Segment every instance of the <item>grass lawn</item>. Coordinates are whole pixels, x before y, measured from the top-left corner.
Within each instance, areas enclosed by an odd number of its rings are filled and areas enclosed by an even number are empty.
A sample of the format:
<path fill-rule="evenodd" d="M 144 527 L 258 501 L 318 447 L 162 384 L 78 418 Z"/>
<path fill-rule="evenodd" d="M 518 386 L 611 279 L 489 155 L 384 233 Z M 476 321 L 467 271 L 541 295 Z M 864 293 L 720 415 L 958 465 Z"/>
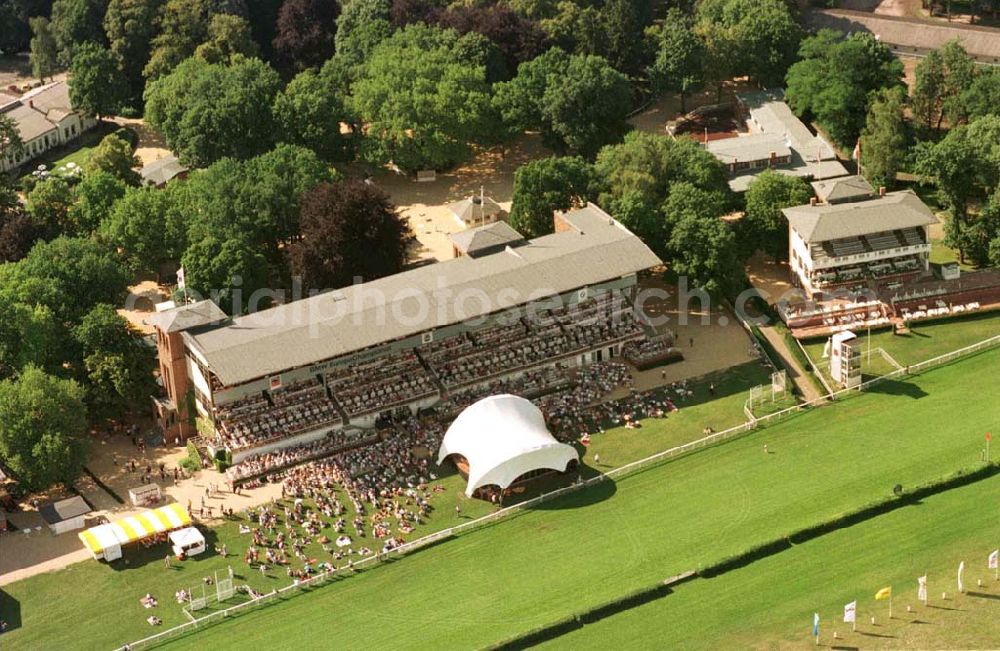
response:
<path fill-rule="evenodd" d="M 924 374 L 908 382 L 885 382 L 876 391 L 852 397 L 732 441 L 622 479 L 579 492 L 401 560 L 174 641 L 172 648 L 308 647 L 317 639 L 336 639 L 338 648 L 465 648 L 482 646 L 549 622 L 676 573 L 695 568 L 807 524 L 818 522 L 889 493 L 896 483 L 910 486 L 980 463 L 982 435 L 1000 420 L 1000 402 L 982 390 L 1000 362 L 1000 351 L 994 350 Z M 93 563 L 9 585 L 10 598 L 19 601 L 24 628 L 12 632 L 4 648 L 38 648 L 75 640 L 80 647 L 107 646 L 149 631 L 134 611 L 106 601 L 127 583 L 136 599 L 163 569 L 154 563 L 138 571 L 121 573 Z M 77 623 L 61 634 L 44 622 L 72 620 Z M 103 612 L 118 612 L 113 631 L 99 622 Z M 176 606 L 168 603 L 159 613 L 165 618 Z M 73 582 L 85 587 L 78 592 L 64 589 Z M 831 605 L 841 599 L 831 588 Z M 765 442 L 772 453 L 761 453 Z"/>
<path fill-rule="evenodd" d="M 902 366 L 913 364 L 968 346 L 993 336 L 1000 334 L 1000 313 L 992 312 L 933 322 L 925 324 L 912 323 L 910 335 L 894 335 L 891 329 L 872 332 L 871 337 L 872 359 L 869 365 L 866 352 L 868 344 L 867 331 L 856 332 L 863 346 L 862 372 L 866 375 L 882 375 L 895 369 L 874 350 L 881 347 Z M 802 342 L 810 358 L 825 373 L 829 362 L 823 359 L 822 354 L 826 339 L 816 339 Z"/>
<path fill-rule="evenodd" d="M 1000 475 L 977 483 L 927 498 L 923 502 L 835 532 L 712 579 L 700 579 L 677 587 L 673 594 L 577 630 L 542 646 L 571 649 L 606 648 L 612 644 L 618 649 L 648 648 L 652 639 L 659 648 L 695 650 L 749 648 L 788 649 L 813 647 L 812 613 L 821 615 L 821 644 L 838 648 L 995 648 L 1000 636 L 1000 587 L 985 561 L 1000 539 L 1000 525 L 991 506 L 1000 502 Z M 873 593 L 888 585 L 894 586 L 893 619 L 888 620 L 887 601 L 874 602 Z M 857 599 L 858 632 L 842 622 L 843 605 Z M 929 605 L 925 607 L 917 599 L 917 576 L 928 574 Z M 956 595 L 956 570 L 960 560 L 966 560 L 966 595 Z M 950 600 L 942 601 L 941 592 L 948 591 Z M 975 584 L 981 577 L 985 585 L 981 589 Z M 876 627 L 870 624 L 870 616 L 876 616 Z M 833 631 L 839 632 L 841 639 L 833 640 Z M 907 614 L 907 604 L 915 610 Z"/>
<path fill-rule="evenodd" d="M 93 128 L 81 134 L 79 138 L 64 145 L 48 151 L 27 163 L 24 168 L 25 173 L 22 178 L 27 177 L 42 164 L 46 164 L 46 169 L 53 173 L 57 173 L 58 168 L 72 162 L 81 167 L 85 165 L 91 153 L 105 136 L 116 131 L 120 128 L 117 124 L 110 122 L 102 122 Z"/>
<path fill-rule="evenodd" d="M 143 620 L 151 613 L 138 603 L 139 597 L 151 591 L 161 603 L 154 614 L 162 618 L 166 628 L 187 620 L 171 596 L 182 587 L 188 589 L 216 571 L 224 573 L 230 564 L 240 577 L 239 581 L 264 592 L 291 583 L 282 570 L 263 576 L 257 571 L 249 572 L 241 559 L 250 537 L 238 535 L 238 523 L 230 522 L 208 531 L 209 552 L 166 571 L 162 563 L 166 549 L 161 545 L 149 550 L 126 550 L 126 560 L 108 564 L 93 562 L 80 563 L 58 572 L 36 576 L 0 589 L 0 616 L 15 629 L 3 636 L 3 648 L 108 648 L 152 634 L 153 630 Z M 601 471 L 701 437 L 705 426 L 720 430 L 744 422 L 742 407 L 751 386 L 767 381 L 769 372 L 755 361 L 706 377 L 689 385 L 694 395 L 678 403 L 681 410 L 665 419 L 648 419 L 640 429 L 615 428 L 593 436 L 586 455 L 601 454 Z M 465 498 L 463 479 L 452 472 L 435 483 L 447 489 L 431 498 L 436 510 L 413 536 L 425 535 L 492 512 L 495 508 L 487 502 Z M 54 618 L 75 619 L 81 614 L 86 644 L 78 643 L 79 629 L 61 630 L 45 625 Z M 554 478 L 535 485 L 517 498 L 523 499 L 565 483 L 564 479 Z M 117 614 L 116 625 L 109 628 L 101 617 L 108 607 Z M 230 556 L 227 560 L 211 552 L 216 544 L 227 543 Z M 322 560 L 328 559 L 317 543 L 307 547 L 307 553 Z M 596 474 L 598 469 L 584 467 L 585 476 Z M 461 505 L 462 518 L 455 516 L 455 505 Z M 350 501 L 342 495 L 341 500 L 350 510 Z M 86 590 L 66 589 L 86 585 Z M 714 383 L 715 395 L 707 388 Z"/>

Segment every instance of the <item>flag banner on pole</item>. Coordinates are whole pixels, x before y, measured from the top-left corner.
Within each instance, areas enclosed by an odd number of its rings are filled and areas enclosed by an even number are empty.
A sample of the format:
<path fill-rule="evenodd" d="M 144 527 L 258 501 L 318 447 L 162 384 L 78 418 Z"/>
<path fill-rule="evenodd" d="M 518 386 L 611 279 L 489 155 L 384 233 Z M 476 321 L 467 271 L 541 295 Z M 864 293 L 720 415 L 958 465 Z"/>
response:
<path fill-rule="evenodd" d="M 860 138 L 858 138 L 854 149 L 852 153 L 852 160 L 860 160 Z"/>
<path fill-rule="evenodd" d="M 927 598 L 927 576 L 925 575 L 918 578 L 918 599 L 926 604 Z"/>
<path fill-rule="evenodd" d="M 875 595 L 875 600 L 883 600 L 891 598 L 892 594 L 892 590 L 891 586 L 882 589 L 878 591 Z"/>
<path fill-rule="evenodd" d="M 177 282 L 177 287 L 182 290 L 185 289 L 185 273 L 183 267 L 179 267 L 176 274 Z"/>
<path fill-rule="evenodd" d="M 818 613 L 814 613 L 813 628 L 813 635 L 818 637 L 819 633 L 819 627 L 820 617 Z"/>
<path fill-rule="evenodd" d="M 992 551 L 988 558 L 988 569 L 998 569 L 998 564 L 1000 564 L 1000 549 Z"/>
<path fill-rule="evenodd" d="M 856 621 L 856 608 L 857 602 L 853 601 L 844 606 L 844 612 L 843 623 L 852 623 Z"/>
<path fill-rule="evenodd" d="M 957 575 L 958 591 L 963 594 L 964 591 L 963 577 L 965 566 L 964 561 L 961 561 L 959 566 Z"/>

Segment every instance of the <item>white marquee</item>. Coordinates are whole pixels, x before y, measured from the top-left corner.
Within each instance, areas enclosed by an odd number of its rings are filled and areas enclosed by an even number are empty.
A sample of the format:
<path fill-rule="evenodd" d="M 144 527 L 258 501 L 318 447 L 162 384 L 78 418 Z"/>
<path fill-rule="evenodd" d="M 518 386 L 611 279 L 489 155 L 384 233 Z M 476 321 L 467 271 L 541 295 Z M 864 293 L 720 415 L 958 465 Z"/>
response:
<path fill-rule="evenodd" d="M 506 488 L 517 478 L 533 470 L 548 469 L 564 472 L 570 462 L 579 459 L 576 450 L 571 446 L 557 442 L 547 429 L 541 411 L 528 400 L 512 395 L 503 394 L 485 398 L 466 408 L 454 421 L 445 435 L 437 457 L 439 466 L 451 453 L 465 457 L 469 465 L 469 476 L 466 495 L 471 496 L 475 490 L 483 486 L 494 485 Z"/>

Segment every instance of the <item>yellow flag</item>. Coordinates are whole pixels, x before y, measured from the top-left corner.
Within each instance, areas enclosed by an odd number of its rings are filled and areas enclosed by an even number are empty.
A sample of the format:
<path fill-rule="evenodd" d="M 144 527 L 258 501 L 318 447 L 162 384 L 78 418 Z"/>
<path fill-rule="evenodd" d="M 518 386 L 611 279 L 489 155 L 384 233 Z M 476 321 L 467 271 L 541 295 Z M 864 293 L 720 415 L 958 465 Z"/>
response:
<path fill-rule="evenodd" d="M 878 591 L 875 595 L 875 600 L 882 600 L 886 599 L 891 598 L 892 591 L 891 587 L 886 587 Z"/>

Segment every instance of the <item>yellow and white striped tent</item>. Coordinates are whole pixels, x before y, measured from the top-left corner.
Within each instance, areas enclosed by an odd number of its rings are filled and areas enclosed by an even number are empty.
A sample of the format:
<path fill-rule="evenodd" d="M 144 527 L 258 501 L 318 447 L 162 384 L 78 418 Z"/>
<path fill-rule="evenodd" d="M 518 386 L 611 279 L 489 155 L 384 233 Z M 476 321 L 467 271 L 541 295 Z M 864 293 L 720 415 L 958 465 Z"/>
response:
<path fill-rule="evenodd" d="M 91 528 L 79 533 L 78 536 L 95 559 L 114 560 L 121 557 L 121 546 L 151 537 L 156 534 L 167 532 L 190 525 L 191 519 L 185 508 L 179 503 L 173 503 L 162 507 Z"/>

